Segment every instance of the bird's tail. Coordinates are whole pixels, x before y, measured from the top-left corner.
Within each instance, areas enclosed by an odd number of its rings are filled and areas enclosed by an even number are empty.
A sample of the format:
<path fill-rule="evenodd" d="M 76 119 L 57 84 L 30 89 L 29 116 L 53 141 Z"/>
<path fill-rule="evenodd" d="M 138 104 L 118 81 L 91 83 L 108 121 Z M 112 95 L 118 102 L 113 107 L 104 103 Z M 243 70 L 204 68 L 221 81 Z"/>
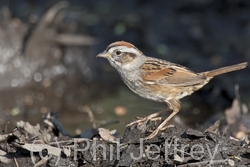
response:
<path fill-rule="evenodd" d="M 238 70 L 244 69 L 248 64 L 247 62 L 243 62 L 245 63 L 235 64 L 237 65 L 228 66 L 213 70 L 202 73 L 207 77 L 212 77 L 222 74 Z"/>

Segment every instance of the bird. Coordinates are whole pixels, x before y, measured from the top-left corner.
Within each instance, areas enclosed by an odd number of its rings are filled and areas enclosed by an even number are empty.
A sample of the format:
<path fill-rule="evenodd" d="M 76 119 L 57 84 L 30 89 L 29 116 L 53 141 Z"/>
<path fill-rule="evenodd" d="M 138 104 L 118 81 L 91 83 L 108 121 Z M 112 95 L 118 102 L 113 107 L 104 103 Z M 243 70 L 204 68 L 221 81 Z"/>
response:
<path fill-rule="evenodd" d="M 173 117 L 180 111 L 181 107 L 179 100 L 184 97 L 190 95 L 201 88 L 205 85 L 215 76 L 226 73 L 246 68 L 247 62 L 242 63 L 224 67 L 217 69 L 209 71 L 197 73 L 181 65 L 177 64 L 164 60 L 144 55 L 142 51 L 141 51 L 131 43 L 123 41 L 118 41 L 110 44 L 103 52 L 98 54 L 97 57 L 106 58 L 112 66 L 116 69 L 124 83 L 135 93 L 144 98 L 152 100 L 158 102 L 164 102 L 168 104 L 169 108 L 172 112 L 150 135 L 144 138 L 146 140 L 154 138 L 164 127 L 172 117 Z M 154 117 L 160 113 L 154 113 L 141 120 L 134 121 L 130 125 L 141 122 Z"/>

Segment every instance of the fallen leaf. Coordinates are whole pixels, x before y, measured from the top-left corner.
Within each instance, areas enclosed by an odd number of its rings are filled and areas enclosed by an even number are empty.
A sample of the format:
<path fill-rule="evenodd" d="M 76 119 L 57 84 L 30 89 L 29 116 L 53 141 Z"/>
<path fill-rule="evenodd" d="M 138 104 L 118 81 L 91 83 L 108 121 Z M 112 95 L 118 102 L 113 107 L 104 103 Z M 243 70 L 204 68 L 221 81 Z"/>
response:
<path fill-rule="evenodd" d="M 115 142 L 116 141 L 116 137 L 115 137 L 111 135 L 109 130 L 104 128 L 98 128 L 99 134 L 102 138 L 103 139 L 106 141 Z"/>

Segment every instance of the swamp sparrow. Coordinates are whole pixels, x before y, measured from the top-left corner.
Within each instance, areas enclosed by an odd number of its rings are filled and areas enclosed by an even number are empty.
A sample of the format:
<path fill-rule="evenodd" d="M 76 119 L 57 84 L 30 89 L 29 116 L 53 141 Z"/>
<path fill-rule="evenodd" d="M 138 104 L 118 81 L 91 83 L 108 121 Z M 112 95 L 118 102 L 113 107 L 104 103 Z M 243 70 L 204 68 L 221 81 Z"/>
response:
<path fill-rule="evenodd" d="M 233 71 L 243 69 L 247 66 L 247 62 L 230 66 L 225 67 L 210 71 L 198 73 L 196 73 L 183 66 L 169 62 L 168 61 L 146 56 L 138 49 L 130 43 L 122 41 L 118 41 L 110 44 L 103 53 L 98 54 L 97 57 L 107 58 L 111 65 L 117 70 L 125 84 L 134 92 L 142 97 L 153 100 L 159 102 L 163 102 L 167 103 L 169 107 L 173 112 L 147 137 L 144 139 L 150 139 L 156 136 L 158 133 L 173 116 L 176 115 L 181 108 L 179 100 L 184 97 L 191 94 L 195 91 L 201 88 L 211 80 L 214 76 Z M 159 113 L 156 113 L 149 116 L 142 120 L 138 120 L 128 125 L 130 125 L 144 121 L 148 119 L 156 117 Z"/>

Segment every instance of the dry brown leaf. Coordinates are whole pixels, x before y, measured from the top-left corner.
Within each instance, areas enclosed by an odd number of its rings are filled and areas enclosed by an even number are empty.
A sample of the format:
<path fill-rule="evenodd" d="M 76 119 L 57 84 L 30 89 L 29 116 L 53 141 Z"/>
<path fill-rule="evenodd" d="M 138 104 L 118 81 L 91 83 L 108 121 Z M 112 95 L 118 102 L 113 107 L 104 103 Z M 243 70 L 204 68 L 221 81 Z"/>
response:
<path fill-rule="evenodd" d="M 115 142 L 116 141 L 116 137 L 115 137 L 111 135 L 109 130 L 104 128 L 98 128 L 99 133 L 103 140 L 104 139 L 106 141 Z"/>
<path fill-rule="evenodd" d="M 225 114 L 227 123 L 229 125 L 231 125 L 237 122 L 239 119 L 241 115 L 241 110 L 240 106 L 241 104 L 238 99 L 234 99 L 232 104 L 231 108 L 225 110 Z"/>

